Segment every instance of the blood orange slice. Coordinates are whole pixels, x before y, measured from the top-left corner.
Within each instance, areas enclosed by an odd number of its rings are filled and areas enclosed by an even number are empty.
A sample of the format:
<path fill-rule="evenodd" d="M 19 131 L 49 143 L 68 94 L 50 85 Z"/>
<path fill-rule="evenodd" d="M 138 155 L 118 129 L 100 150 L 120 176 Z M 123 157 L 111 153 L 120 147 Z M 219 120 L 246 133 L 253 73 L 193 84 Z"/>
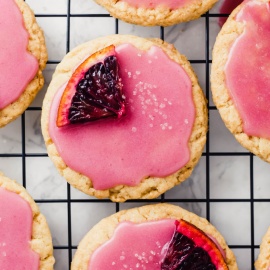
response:
<path fill-rule="evenodd" d="M 179 220 L 181 221 L 176 221 L 176 229 L 173 237 L 170 243 L 165 257 L 161 265 L 161 270 L 229 270 L 223 257 L 221 252 L 215 243 L 202 231 L 193 225 L 183 220 Z"/>
<path fill-rule="evenodd" d="M 70 78 L 61 98 L 56 123 L 59 128 L 70 124 L 87 122 L 109 117 L 121 117 L 125 112 L 125 104 L 122 89 L 121 79 L 119 77 L 119 67 L 115 51 L 115 47 L 111 45 L 91 55 L 81 64 L 77 68 Z"/>

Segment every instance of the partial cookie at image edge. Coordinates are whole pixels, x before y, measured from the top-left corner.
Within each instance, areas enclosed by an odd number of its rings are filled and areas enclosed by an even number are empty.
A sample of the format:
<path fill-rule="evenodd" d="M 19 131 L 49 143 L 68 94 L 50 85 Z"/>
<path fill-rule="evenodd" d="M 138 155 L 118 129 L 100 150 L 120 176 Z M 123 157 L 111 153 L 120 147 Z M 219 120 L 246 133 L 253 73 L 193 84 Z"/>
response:
<path fill-rule="evenodd" d="M 225 251 L 226 255 L 226 262 L 230 270 L 236 270 L 238 269 L 235 257 L 232 251 L 230 250 L 221 234 L 217 230 L 214 226 L 209 223 L 206 219 L 200 217 L 193 213 L 174 205 L 163 203 L 165 204 L 148 205 L 127 210 L 123 210 L 106 218 L 103 219 L 92 228 L 84 237 L 79 244 L 78 248 L 74 256 L 71 267 L 71 270 L 87 270 L 89 260 L 94 251 L 100 246 L 109 240 L 112 236 L 116 227 L 120 222 L 127 221 L 137 223 L 141 223 L 149 221 L 155 221 L 163 219 L 173 219 L 178 220 L 182 219 L 194 225 L 209 235 L 213 236 Z"/>
<path fill-rule="evenodd" d="M 22 0 L 14 0 L 21 12 L 23 17 L 24 23 L 26 29 L 29 34 L 29 41 L 27 49 L 29 53 L 33 55 L 37 60 L 39 65 L 38 70 L 35 76 L 25 89 L 18 99 L 0 111 L 0 127 L 4 127 L 6 125 L 19 117 L 24 112 L 34 99 L 39 91 L 40 91 L 44 84 L 44 78 L 42 74 L 42 70 L 44 70 L 48 58 L 44 35 L 42 29 L 38 25 L 36 21 L 35 16 L 33 12 L 30 8 L 27 3 Z"/>
<path fill-rule="evenodd" d="M 134 7 L 123 1 L 113 0 L 95 0 L 98 4 L 106 8 L 113 17 L 120 19 L 128 23 L 136 24 L 144 26 L 168 26 L 197 19 L 203 14 L 213 7 L 217 0 L 199 0 L 194 2 L 190 4 L 188 3 L 184 6 L 177 9 L 166 8 L 162 6 L 155 8 L 138 8 Z"/>
<path fill-rule="evenodd" d="M 270 265 L 270 227 L 269 227 L 266 233 L 263 237 L 260 247 L 260 252 L 258 257 L 255 263 L 255 266 L 256 270 L 268 270 Z"/>
<path fill-rule="evenodd" d="M 30 244 L 32 250 L 36 252 L 40 256 L 40 261 L 39 270 L 53 270 L 54 268 L 53 266 L 55 261 L 53 255 L 53 247 L 51 234 L 47 223 L 45 217 L 41 214 L 39 209 L 36 203 L 28 193 L 23 186 L 19 185 L 16 181 L 8 179 L 1 171 L 0 173 L 0 187 L 17 194 L 22 198 L 30 205 L 33 215 L 33 220 L 31 240 Z"/>
<path fill-rule="evenodd" d="M 254 136 L 247 135 L 243 130 L 243 122 L 231 98 L 225 82 L 226 81 L 225 77 L 224 68 L 228 59 L 230 49 L 233 44 L 242 34 L 245 28 L 244 24 L 235 20 L 236 15 L 238 14 L 244 5 L 242 2 L 231 14 L 219 33 L 216 40 L 213 50 L 212 65 L 210 82 L 211 80 L 211 89 L 214 103 L 219 111 L 221 117 L 226 126 L 240 144 L 247 149 L 265 161 L 270 162 L 270 140 Z M 267 0 L 258 0 L 262 2 L 270 2 Z"/>

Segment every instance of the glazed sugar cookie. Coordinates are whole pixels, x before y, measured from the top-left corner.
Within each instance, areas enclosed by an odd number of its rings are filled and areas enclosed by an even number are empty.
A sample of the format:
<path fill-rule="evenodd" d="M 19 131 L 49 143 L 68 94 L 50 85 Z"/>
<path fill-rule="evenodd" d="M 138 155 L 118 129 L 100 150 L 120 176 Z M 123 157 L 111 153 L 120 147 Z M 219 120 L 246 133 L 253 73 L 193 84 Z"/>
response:
<path fill-rule="evenodd" d="M 0 172 L 0 258 L 0 269 L 20 269 L 43 270 L 52 270 L 54 262 L 52 241 L 49 229 L 44 216 L 40 212 L 34 201 L 22 186 L 4 176 Z"/>
<path fill-rule="evenodd" d="M 101 198 L 109 197 L 112 201 L 123 201 L 134 198 L 155 198 L 167 190 L 180 183 L 190 175 L 201 154 L 206 140 L 207 122 L 206 106 L 205 99 L 189 63 L 186 58 L 178 53 L 173 46 L 158 40 L 149 40 L 133 36 L 114 35 L 89 42 L 81 45 L 68 54 L 58 66 L 49 87 L 43 104 L 42 121 L 42 130 L 47 147 L 49 155 L 62 175 L 75 187 L 88 194 Z"/>
<path fill-rule="evenodd" d="M 246 1 L 237 8 L 233 12 L 219 34 L 214 47 L 211 79 L 213 96 L 214 101 L 227 127 L 242 145 L 265 161 L 270 161 L 270 97 L 268 89 L 270 88 L 270 68 L 269 64 L 270 58 L 270 42 L 269 38 L 270 30 L 270 2 L 263 0 Z"/>
<path fill-rule="evenodd" d="M 106 8 L 110 13 L 113 16 L 129 23 L 137 24 L 145 26 L 155 26 L 153 25 L 167 26 L 196 19 L 209 10 L 217 1 L 217 0 L 148 0 L 139 0 L 135 1 L 131 0 L 94 0 L 99 4 Z"/>
<path fill-rule="evenodd" d="M 168 204 L 158 204 L 145 206 L 128 210 L 124 210 L 102 220 L 90 230 L 80 243 L 72 261 L 71 270 L 92 270 L 115 269 L 119 270 L 126 269 L 162 270 L 169 269 L 217 269 L 221 270 L 225 269 L 234 270 L 238 269 L 234 255 L 219 232 L 205 219 L 200 217 L 177 206 Z"/>
<path fill-rule="evenodd" d="M 1 53 L 0 70 L 0 127 L 4 126 L 21 115 L 33 100 L 37 93 L 42 88 L 44 81 L 42 71 L 45 67 L 47 59 L 47 54 L 43 32 L 37 24 L 34 14 L 23 0 L 0 0 L 0 8 L 1 12 L 0 23 L 0 49 Z"/>
<path fill-rule="evenodd" d="M 270 227 L 269 227 L 267 232 L 264 236 L 262 240 L 262 242 L 260 246 L 260 252 L 257 261 L 255 262 L 255 266 L 256 270 L 268 270 L 270 267 L 270 262 L 269 258 L 270 254 Z"/>

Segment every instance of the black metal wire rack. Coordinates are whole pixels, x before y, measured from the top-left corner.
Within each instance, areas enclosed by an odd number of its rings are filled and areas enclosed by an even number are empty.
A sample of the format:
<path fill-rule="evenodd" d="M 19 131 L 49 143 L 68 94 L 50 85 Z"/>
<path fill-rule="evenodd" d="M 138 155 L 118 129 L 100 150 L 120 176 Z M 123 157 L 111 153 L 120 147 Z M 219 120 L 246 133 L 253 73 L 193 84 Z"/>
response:
<path fill-rule="evenodd" d="M 54 8 L 55 2 L 50 1 L 45 5 L 50 5 L 49 11 L 35 8 L 44 4 L 39 1 L 26 0 L 36 13 L 37 20 L 44 28 L 47 45 L 49 49 L 49 61 L 45 71 L 46 85 L 35 101 L 18 120 L 0 130 L 0 170 L 10 177 L 22 183 L 28 190 L 40 207 L 47 219 L 52 231 L 56 261 L 55 270 L 68 269 L 79 241 L 84 234 L 102 217 L 125 208 L 129 208 L 144 204 L 159 202 L 165 202 L 177 204 L 206 218 L 220 229 L 221 223 L 226 222 L 221 231 L 230 246 L 236 254 L 240 269 L 254 269 L 253 265 L 257 255 L 261 236 L 266 232 L 268 216 L 267 211 L 270 201 L 270 187 L 264 180 L 267 176 L 269 168 L 261 161 L 239 146 L 225 129 L 211 100 L 209 81 L 211 62 L 211 51 L 218 28 L 216 22 L 219 17 L 225 17 L 229 14 L 221 14 L 215 9 L 207 13 L 200 19 L 196 21 L 166 28 L 160 27 L 151 28 L 155 36 L 175 44 L 181 53 L 186 54 L 199 76 L 200 83 L 205 91 L 208 104 L 210 124 L 207 143 L 202 158 L 192 176 L 180 186 L 154 200 L 132 200 L 122 204 L 111 202 L 105 199 L 100 200 L 81 194 L 68 185 L 60 176 L 48 158 L 40 130 L 40 116 L 43 97 L 55 67 L 62 59 L 52 52 L 58 49 L 52 40 L 56 37 L 65 43 L 65 54 L 78 43 L 86 41 L 70 36 L 73 25 L 79 19 L 85 20 L 84 27 L 75 31 L 87 31 L 91 26 L 89 22 L 97 21 L 107 27 L 109 19 L 110 25 L 110 34 L 124 34 L 123 22 L 113 18 L 104 10 L 100 13 L 85 13 L 77 12 L 74 7 L 83 3 L 83 0 L 61 0 L 64 11 L 55 14 Z M 131 26 L 136 28 L 134 33 L 138 35 L 150 36 L 151 31 L 145 32 L 147 28 Z M 196 40 L 194 47 L 184 45 L 191 36 Z M 57 25 L 60 19 L 66 26 L 60 31 Z M 95 29 L 91 29 L 95 36 L 102 35 Z M 47 24 L 52 21 L 55 27 L 46 28 Z M 236 212 L 227 213 L 225 209 L 235 209 Z M 102 213 L 97 217 L 95 211 L 97 210 Z M 244 236 L 240 235 L 244 230 L 248 231 Z M 237 181 L 241 181 L 240 186 L 235 185 Z M 230 188 L 224 192 L 225 185 Z"/>

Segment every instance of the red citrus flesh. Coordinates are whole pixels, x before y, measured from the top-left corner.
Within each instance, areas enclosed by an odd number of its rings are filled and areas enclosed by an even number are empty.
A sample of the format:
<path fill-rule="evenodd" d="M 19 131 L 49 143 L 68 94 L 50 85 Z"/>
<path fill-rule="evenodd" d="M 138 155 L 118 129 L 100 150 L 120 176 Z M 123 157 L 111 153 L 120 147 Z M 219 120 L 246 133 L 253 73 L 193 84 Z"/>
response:
<path fill-rule="evenodd" d="M 96 120 L 107 117 L 121 117 L 125 111 L 124 97 L 122 93 L 122 86 L 118 73 L 118 69 L 119 69 L 114 46 L 111 45 L 91 55 L 82 63 L 78 66 L 68 82 L 66 87 L 63 92 L 58 110 L 58 113 L 56 123 L 59 128 L 70 124 L 87 122 Z"/>
<path fill-rule="evenodd" d="M 180 221 L 176 221 L 176 228 L 175 233 L 170 243 L 165 257 L 161 265 L 161 270 L 228 270 L 228 267 L 223 257 L 221 252 L 216 244 L 201 230 L 190 223 L 181 219 Z"/>

